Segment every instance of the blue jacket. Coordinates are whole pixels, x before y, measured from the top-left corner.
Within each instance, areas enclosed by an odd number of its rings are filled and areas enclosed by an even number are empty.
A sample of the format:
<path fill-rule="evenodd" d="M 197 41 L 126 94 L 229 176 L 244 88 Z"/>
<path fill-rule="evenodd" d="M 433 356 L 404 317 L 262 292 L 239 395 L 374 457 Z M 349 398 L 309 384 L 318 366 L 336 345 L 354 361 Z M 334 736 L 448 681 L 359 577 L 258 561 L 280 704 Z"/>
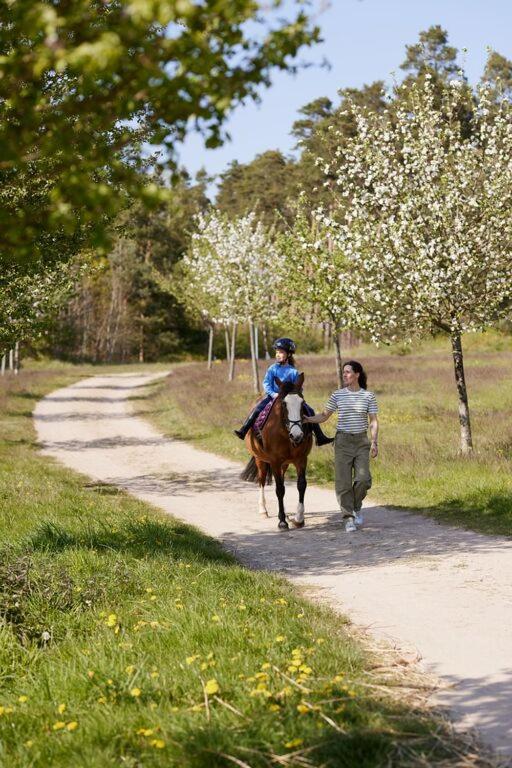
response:
<path fill-rule="evenodd" d="M 287 363 L 283 365 L 278 363 L 273 363 L 268 369 L 263 380 L 263 387 L 266 394 L 271 396 L 279 392 L 279 388 L 275 380 L 277 376 L 282 381 L 288 381 L 295 382 L 300 374 L 297 369 Z"/>

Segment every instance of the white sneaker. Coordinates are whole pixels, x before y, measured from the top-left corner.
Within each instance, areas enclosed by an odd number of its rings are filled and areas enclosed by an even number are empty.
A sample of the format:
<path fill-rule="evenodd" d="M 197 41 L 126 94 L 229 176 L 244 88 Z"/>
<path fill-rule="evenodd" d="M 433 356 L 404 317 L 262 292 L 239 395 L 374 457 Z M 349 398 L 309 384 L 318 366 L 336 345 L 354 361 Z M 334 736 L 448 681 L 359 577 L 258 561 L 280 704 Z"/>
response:
<path fill-rule="evenodd" d="M 356 526 L 362 526 L 364 521 L 362 511 L 358 511 L 355 515 L 354 520 Z"/>
<path fill-rule="evenodd" d="M 345 531 L 348 533 L 357 531 L 357 529 L 353 518 L 351 517 L 346 520 L 345 525 Z"/>

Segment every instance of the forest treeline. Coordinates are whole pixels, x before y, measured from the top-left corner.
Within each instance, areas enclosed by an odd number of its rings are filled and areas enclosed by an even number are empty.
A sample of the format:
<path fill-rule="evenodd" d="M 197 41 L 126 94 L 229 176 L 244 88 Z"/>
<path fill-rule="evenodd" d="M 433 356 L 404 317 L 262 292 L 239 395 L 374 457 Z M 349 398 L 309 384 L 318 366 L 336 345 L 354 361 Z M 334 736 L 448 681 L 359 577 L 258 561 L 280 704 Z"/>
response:
<path fill-rule="evenodd" d="M 157 183 L 166 193 L 159 202 L 156 196 L 150 206 L 127 195 L 119 212 L 108 221 L 109 247 L 76 247 L 76 254 L 69 262 L 65 280 L 67 296 L 49 305 L 37 339 L 29 341 L 33 349 L 67 360 L 105 362 L 148 361 L 204 351 L 208 330 L 197 316 L 188 313 L 182 300 L 188 286 L 169 285 L 179 279 L 175 267 L 187 251 L 197 223 L 197 216 L 213 206 L 231 220 L 253 211 L 269 232 L 277 234 L 292 226 L 296 215 L 296 204 L 301 194 L 307 193 L 309 207 L 329 206 L 332 181 L 318 162 L 319 157 L 332 157 L 354 133 L 354 117 L 346 108 L 348 101 L 374 114 L 389 108 L 395 99 L 397 110 L 404 99 L 404 91 L 386 94 L 383 80 L 359 88 L 341 88 L 336 103 L 325 97 L 320 97 L 302 107 L 290 130 L 296 141 L 295 152 L 288 156 L 275 149 L 262 153 L 245 165 L 234 161 L 219 177 L 214 201 L 209 198 L 210 179 L 203 172 L 193 179 L 182 169 L 171 186 L 164 172 L 157 176 Z M 405 83 L 411 85 L 429 74 L 443 81 L 460 73 L 458 50 L 449 44 L 447 31 L 436 25 L 421 33 L 417 43 L 407 46 L 405 59 L 401 65 Z M 509 95 L 512 91 L 512 63 L 497 52 L 491 52 L 481 79 L 499 85 L 500 92 Z M 314 331 L 308 342 L 313 347 L 321 343 L 319 332 Z M 250 341 L 242 335 L 239 342 L 247 352 Z M 59 248 L 58 239 L 53 238 L 52 247 Z"/>
<path fill-rule="evenodd" d="M 310 207 L 330 205 L 330 180 L 316 159 L 331 156 L 354 132 L 353 117 L 345 111 L 348 100 L 373 113 L 388 109 L 395 98 L 398 107 L 404 95 L 385 95 L 384 81 L 377 81 L 359 89 L 341 88 L 336 103 L 323 96 L 303 106 L 289 130 L 296 140 L 296 151 L 289 157 L 274 148 L 257 156 L 249 163 L 232 162 L 219 178 L 215 200 L 208 199 L 209 180 L 204 173 L 192 180 L 184 170 L 164 201 L 150 209 L 139 202 L 126 206 L 110 224 L 111 248 L 104 254 L 89 248 L 86 255 L 87 270 L 83 268 L 83 251 L 68 299 L 53 316 L 37 346 L 42 351 L 64 359 L 103 362 L 142 360 L 151 361 L 181 354 L 203 352 L 206 346 L 206 326 L 187 312 L 179 295 L 187 290 L 186 284 L 169 291 L 169 282 L 179 280 L 175 267 L 189 247 L 199 214 L 214 204 L 216 209 L 233 220 L 252 211 L 270 232 L 280 233 L 293 225 L 297 201 L 302 193 L 307 193 Z M 449 45 L 447 32 L 437 25 L 422 33 L 418 42 L 407 47 L 405 59 L 401 64 L 405 83 L 413 84 L 430 73 L 441 80 L 456 76 L 460 69 L 457 49 Z M 485 82 L 499 83 L 500 90 L 508 96 L 512 91 L 512 63 L 496 52 L 491 52 L 482 78 Z M 323 343 L 320 332 L 309 336 L 312 347 Z M 242 335 L 238 342 L 247 353 L 250 340 Z M 217 352 L 221 354 L 223 341 L 219 338 Z M 162 288 L 162 276 L 167 277 L 168 285 Z"/>

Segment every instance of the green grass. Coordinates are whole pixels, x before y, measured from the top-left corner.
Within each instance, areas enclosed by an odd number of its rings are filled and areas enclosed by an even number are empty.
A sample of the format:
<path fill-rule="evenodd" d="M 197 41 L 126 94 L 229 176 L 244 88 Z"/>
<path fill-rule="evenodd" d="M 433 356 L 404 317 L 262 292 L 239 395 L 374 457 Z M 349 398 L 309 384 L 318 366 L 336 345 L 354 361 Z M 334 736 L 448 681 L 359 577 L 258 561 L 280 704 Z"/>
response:
<path fill-rule="evenodd" d="M 244 570 L 210 538 L 107 485 L 96 485 L 36 454 L 30 411 L 41 395 L 92 371 L 61 366 L 48 371 L 41 365 L 0 382 L 0 765 L 7 768 L 78 767 L 87 768 L 173 766 L 355 766 L 459 764 L 465 749 L 434 716 L 412 706 L 402 694 L 391 696 L 398 679 L 375 669 L 375 660 L 350 633 L 342 617 L 303 599 L 280 577 Z"/>
<path fill-rule="evenodd" d="M 380 502 L 429 514 L 440 520 L 489 533 L 512 535 L 512 338 L 495 333 L 465 338 L 466 366 L 475 449 L 472 458 L 463 458 L 459 452 L 459 430 L 456 393 L 449 344 L 441 338 L 408 355 L 365 347 L 351 350 L 349 355 L 364 362 L 369 374 L 369 388 L 376 392 L 379 404 L 381 429 L 379 458 L 372 463 L 373 497 Z M 246 447 L 232 435 L 232 429 L 240 424 L 248 410 L 252 397 L 249 363 L 241 362 L 235 383 L 226 383 L 225 363 L 217 363 L 210 373 L 199 363 L 177 368 L 155 397 L 142 405 L 148 418 L 168 434 L 189 439 L 202 448 L 243 461 L 247 459 Z M 305 397 L 317 410 L 322 408 L 330 392 L 337 387 L 332 356 L 307 356 L 299 358 L 299 367 L 306 372 Z M 313 448 L 307 475 L 310 481 L 329 486 L 333 484 L 332 450 Z M 328 433 L 334 434 L 335 422 L 334 416 L 325 426 Z"/>

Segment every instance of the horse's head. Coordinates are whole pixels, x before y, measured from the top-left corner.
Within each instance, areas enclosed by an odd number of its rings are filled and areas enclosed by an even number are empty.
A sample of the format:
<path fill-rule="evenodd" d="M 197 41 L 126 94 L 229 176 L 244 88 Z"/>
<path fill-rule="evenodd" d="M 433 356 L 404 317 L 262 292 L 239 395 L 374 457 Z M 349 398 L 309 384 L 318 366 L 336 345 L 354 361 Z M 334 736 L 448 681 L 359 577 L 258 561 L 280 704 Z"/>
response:
<path fill-rule="evenodd" d="M 297 445 L 301 443 L 305 435 L 302 418 L 303 414 L 303 405 L 304 401 L 302 391 L 304 380 L 304 375 L 302 372 L 295 382 L 282 382 L 276 377 L 276 382 L 279 387 L 279 396 L 284 405 L 283 412 L 284 422 L 290 438 L 293 444 Z"/>

